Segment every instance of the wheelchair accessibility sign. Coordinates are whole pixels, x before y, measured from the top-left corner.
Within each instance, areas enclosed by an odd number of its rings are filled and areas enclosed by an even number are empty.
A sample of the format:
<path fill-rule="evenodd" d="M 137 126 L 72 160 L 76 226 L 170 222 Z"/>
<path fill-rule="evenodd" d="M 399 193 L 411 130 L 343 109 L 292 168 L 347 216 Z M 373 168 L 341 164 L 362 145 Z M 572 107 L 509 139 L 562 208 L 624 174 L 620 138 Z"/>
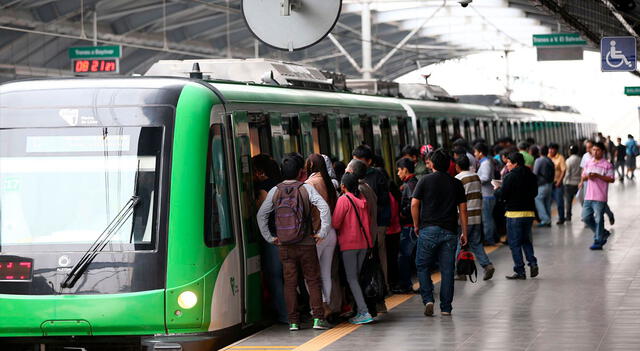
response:
<path fill-rule="evenodd" d="M 604 37 L 601 41 L 601 69 L 603 72 L 620 71 L 632 71 L 636 70 L 637 62 L 636 63 L 637 58 L 636 41 L 635 37 Z"/>

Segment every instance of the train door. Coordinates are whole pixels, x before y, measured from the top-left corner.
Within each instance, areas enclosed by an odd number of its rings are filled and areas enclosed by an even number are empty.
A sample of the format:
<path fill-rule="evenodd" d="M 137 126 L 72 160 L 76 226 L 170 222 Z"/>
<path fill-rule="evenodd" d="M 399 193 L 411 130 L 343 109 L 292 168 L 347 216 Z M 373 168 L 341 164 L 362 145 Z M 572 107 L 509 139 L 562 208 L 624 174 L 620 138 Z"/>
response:
<path fill-rule="evenodd" d="M 372 116 L 371 121 L 372 121 L 373 141 L 373 146 L 376 153 L 376 154 L 381 155 L 383 154 L 382 133 L 381 122 L 382 124 L 381 117 L 382 116 Z"/>
<path fill-rule="evenodd" d="M 260 113 L 248 113 L 249 127 L 249 134 L 251 157 L 260 154 L 264 154 L 273 155 L 272 142 L 272 130 L 271 125 L 268 121 L 267 115 Z"/>
<path fill-rule="evenodd" d="M 432 145 L 433 146 L 437 145 L 438 141 L 438 135 L 437 131 L 436 122 L 433 118 L 429 118 L 427 122 L 428 134 L 428 139 L 427 143 Z"/>
<path fill-rule="evenodd" d="M 399 117 L 391 116 L 388 120 L 390 130 L 392 151 L 392 155 L 393 159 L 400 155 L 402 148 L 404 145 L 400 139 L 400 135 L 399 131 L 398 120 L 403 117 Z"/>
<path fill-rule="evenodd" d="M 271 135 L 268 137 L 272 140 L 271 147 L 271 155 L 276 162 L 281 163 L 284 153 L 283 130 L 281 113 L 273 112 L 269 114 L 269 122 L 271 130 Z"/>
<path fill-rule="evenodd" d="M 446 120 L 440 120 L 440 121 L 436 126 L 438 138 L 438 147 L 443 147 L 448 148 L 449 140 L 449 130 L 448 125 Z"/>
<path fill-rule="evenodd" d="M 236 218 L 239 219 L 237 228 L 239 231 L 237 237 L 238 248 L 241 259 L 241 270 L 243 278 L 240 282 L 236 282 L 242 299 L 242 324 L 252 324 L 259 321 L 261 316 L 261 289 L 259 248 L 256 235 L 259 235 L 255 220 L 255 204 L 253 194 L 253 188 L 251 162 L 251 149 L 249 116 L 246 111 L 234 111 L 228 118 L 227 122 L 232 128 L 232 139 L 230 145 L 234 155 L 235 179 L 234 193 L 237 194 Z"/>
<path fill-rule="evenodd" d="M 385 117 L 380 119 L 380 139 L 381 149 L 379 154 L 381 155 L 384 161 L 384 167 L 388 174 L 393 178 L 394 170 L 393 165 L 394 167 L 395 154 L 393 145 L 393 138 L 391 128 L 390 118 Z"/>
<path fill-rule="evenodd" d="M 239 222 L 234 223 L 231 218 L 237 218 L 234 212 L 236 201 L 229 190 L 235 186 L 235 167 L 231 155 L 228 151 L 232 146 L 233 141 L 228 130 L 224 128 L 219 117 L 211 126 L 210 131 L 205 189 L 205 206 L 204 241 L 206 246 L 215 249 L 217 254 L 227 253 L 214 282 L 205 281 L 205 289 L 213 289 L 212 293 L 204 294 L 212 297 L 211 306 L 211 315 L 208 330 L 219 330 L 243 323 L 244 295 L 244 271 L 244 260 L 241 251 L 242 237 L 235 238 L 234 233 L 241 233 L 241 230 L 234 228 L 233 223 L 239 228 Z"/>
<path fill-rule="evenodd" d="M 350 126 L 351 130 L 352 140 L 352 147 L 349 151 L 348 156 L 351 157 L 351 151 L 357 146 L 362 144 L 364 140 L 363 130 L 362 130 L 360 122 L 360 116 L 356 114 L 349 114 L 349 120 L 347 126 Z"/>
<path fill-rule="evenodd" d="M 398 133 L 400 144 L 400 145 L 404 146 L 409 145 L 409 139 L 408 128 L 407 123 L 408 119 L 403 117 L 399 117 L 397 121 L 398 125 Z"/>
<path fill-rule="evenodd" d="M 313 150 L 314 153 L 318 153 L 326 155 L 332 155 L 330 148 L 329 130 L 328 123 L 328 119 L 326 115 L 312 115 L 312 128 Z"/>
<path fill-rule="evenodd" d="M 456 119 L 455 119 L 450 120 L 450 121 L 452 128 L 452 134 L 451 134 L 453 139 L 458 139 L 462 137 L 463 137 L 462 132 L 460 125 L 460 120 Z"/>
<path fill-rule="evenodd" d="M 374 137 L 373 124 L 372 117 L 363 115 L 359 119 L 359 125 L 362 131 L 362 143 L 368 145 L 376 153 L 376 146 L 374 142 Z"/>
<path fill-rule="evenodd" d="M 328 132 L 332 137 L 329 144 L 330 155 L 338 160 L 344 161 L 345 157 L 343 150 L 342 144 L 344 137 L 341 126 L 341 121 L 340 117 L 334 114 L 329 114 L 327 117 L 327 122 Z"/>
<path fill-rule="evenodd" d="M 301 147 L 302 143 L 301 136 L 301 130 L 299 120 L 297 115 L 286 115 L 282 117 L 283 139 L 283 148 L 284 154 L 295 152 L 299 153 L 302 151 Z"/>
<path fill-rule="evenodd" d="M 469 142 L 470 142 L 475 139 L 476 139 L 476 137 L 472 131 L 471 125 L 469 121 L 470 120 L 464 120 L 463 123 L 463 128 L 464 138 Z"/>
<path fill-rule="evenodd" d="M 310 113 L 303 112 L 298 115 L 300 124 L 301 139 L 302 143 L 301 148 L 301 153 L 305 158 L 313 153 L 313 148 L 312 125 L 312 118 Z"/>
<path fill-rule="evenodd" d="M 354 145 L 354 134 L 351 127 L 350 118 L 339 118 L 339 121 L 342 138 L 341 143 L 342 153 L 343 157 L 342 160 L 346 165 L 351 160 L 351 156 Z"/>

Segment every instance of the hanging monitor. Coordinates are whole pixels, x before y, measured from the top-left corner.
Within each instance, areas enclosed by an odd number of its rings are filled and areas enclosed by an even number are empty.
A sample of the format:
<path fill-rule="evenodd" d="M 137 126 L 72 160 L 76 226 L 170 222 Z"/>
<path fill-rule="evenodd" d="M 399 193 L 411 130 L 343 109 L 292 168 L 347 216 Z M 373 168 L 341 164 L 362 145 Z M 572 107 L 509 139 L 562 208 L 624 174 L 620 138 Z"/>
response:
<path fill-rule="evenodd" d="M 309 47 L 317 43 L 330 33 L 338 20 L 341 10 L 342 0 L 242 0 L 242 12 L 248 27 L 255 37 L 267 45 L 280 50 L 294 51 Z"/>

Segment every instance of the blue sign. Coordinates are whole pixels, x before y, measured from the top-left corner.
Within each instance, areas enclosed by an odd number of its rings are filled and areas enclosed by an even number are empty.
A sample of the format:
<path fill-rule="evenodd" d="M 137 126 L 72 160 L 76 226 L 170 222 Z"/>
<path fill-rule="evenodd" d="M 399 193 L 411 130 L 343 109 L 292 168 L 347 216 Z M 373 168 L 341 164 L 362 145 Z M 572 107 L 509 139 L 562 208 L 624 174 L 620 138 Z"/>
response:
<path fill-rule="evenodd" d="M 635 37 L 604 37 L 601 41 L 601 69 L 603 72 L 620 71 L 632 71 L 636 70 L 637 64 L 637 50 Z"/>

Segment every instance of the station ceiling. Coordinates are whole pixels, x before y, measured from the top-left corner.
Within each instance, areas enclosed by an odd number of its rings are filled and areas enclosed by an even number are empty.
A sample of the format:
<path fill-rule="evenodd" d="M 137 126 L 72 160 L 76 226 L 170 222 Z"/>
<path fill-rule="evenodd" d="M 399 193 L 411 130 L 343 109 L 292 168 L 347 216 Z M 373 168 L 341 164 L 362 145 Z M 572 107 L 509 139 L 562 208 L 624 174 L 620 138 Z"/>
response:
<path fill-rule="evenodd" d="M 160 59 L 226 58 L 248 58 L 258 56 L 308 64 L 324 69 L 344 73 L 351 77 L 360 77 L 362 49 L 361 18 L 364 0 L 343 0 L 342 14 L 331 36 L 310 48 L 292 53 L 275 50 L 257 41 L 248 30 L 242 17 L 240 0 L 0 0 L 0 81 L 33 76 L 71 76 L 70 63 L 67 53 L 68 47 L 93 45 L 94 35 L 98 45 L 123 45 L 123 56 L 120 61 L 120 74 L 143 74 L 151 64 Z M 600 0 L 477 0 L 463 9 L 456 0 L 366 0 L 371 11 L 372 27 L 372 66 L 380 65 L 373 73 L 374 77 L 392 79 L 425 65 L 482 51 L 501 51 L 530 46 L 532 34 L 573 31 L 577 28 L 596 45 L 596 37 L 602 34 L 617 34 L 626 31 L 619 22 Z M 626 16 L 634 23 L 638 13 L 629 12 Z M 593 9 L 583 4 L 594 3 Z"/>

